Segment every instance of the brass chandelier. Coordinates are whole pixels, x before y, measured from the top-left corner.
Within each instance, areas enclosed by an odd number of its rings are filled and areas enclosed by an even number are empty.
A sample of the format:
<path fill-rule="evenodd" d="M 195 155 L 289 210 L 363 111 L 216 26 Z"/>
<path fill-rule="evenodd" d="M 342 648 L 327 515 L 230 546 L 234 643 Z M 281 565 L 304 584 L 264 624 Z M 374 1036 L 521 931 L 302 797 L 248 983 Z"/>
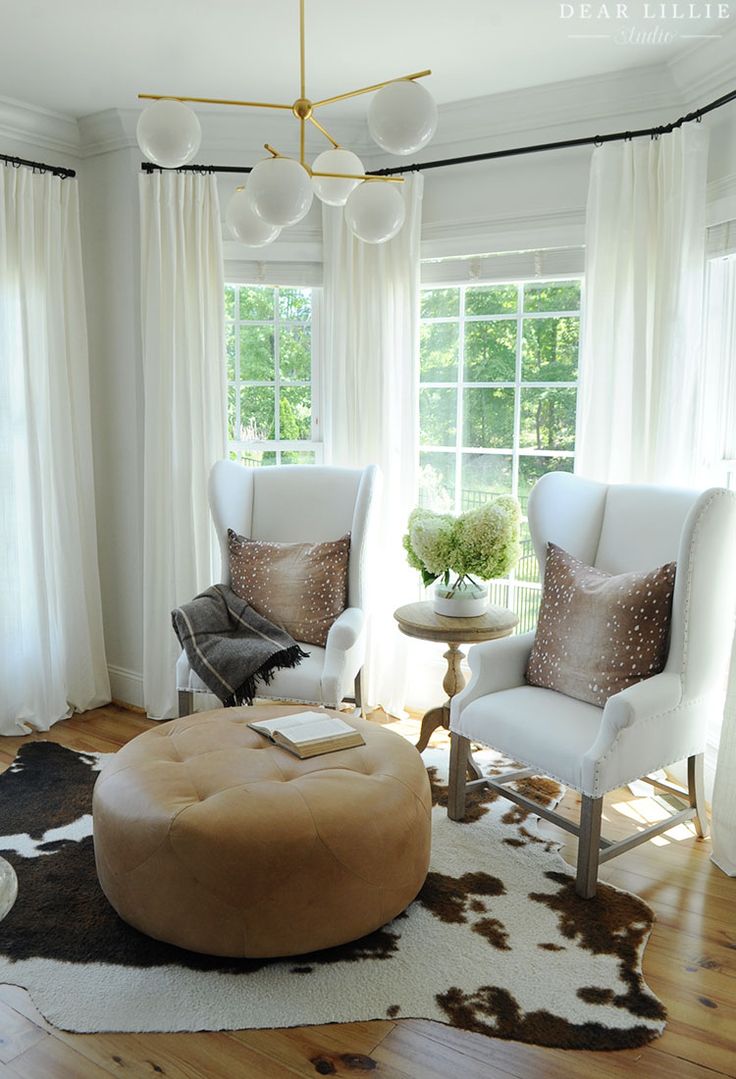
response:
<path fill-rule="evenodd" d="M 201 144 L 201 127 L 197 115 L 185 102 L 290 111 L 300 125 L 299 158 L 285 156 L 266 142 L 265 147 L 270 156 L 255 164 L 246 184 L 236 188 L 227 206 L 226 222 L 237 239 L 256 248 L 276 240 L 283 227 L 297 223 L 309 211 L 315 194 L 326 204 L 345 207 L 346 223 L 359 239 L 373 243 L 384 242 L 398 233 L 404 221 L 404 201 L 395 185 L 404 181 L 398 177 L 366 175 L 362 162 L 352 151 L 343 148 L 316 117 L 315 112 L 335 103 L 366 94 L 374 94 L 368 113 L 368 127 L 375 142 L 387 152 L 403 155 L 414 153 L 431 141 L 437 126 L 437 107 L 430 93 L 417 81 L 431 74 L 427 69 L 313 102 L 306 95 L 305 30 L 304 0 L 299 0 L 299 95 L 293 103 L 281 103 L 142 93 L 139 98 L 153 102 L 143 110 L 137 125 L 137 139 L 144 155 L 162 168 L 178 169 L 192 161 Z M 306 160 L 306 124 L 314 126 L 332 145 L 310 164 Z"/>

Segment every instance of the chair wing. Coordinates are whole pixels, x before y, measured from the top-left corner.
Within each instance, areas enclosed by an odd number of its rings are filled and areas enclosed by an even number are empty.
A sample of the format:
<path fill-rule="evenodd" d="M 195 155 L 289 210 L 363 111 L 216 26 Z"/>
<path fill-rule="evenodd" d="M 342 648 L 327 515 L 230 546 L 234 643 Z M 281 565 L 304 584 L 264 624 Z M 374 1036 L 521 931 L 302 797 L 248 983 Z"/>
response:
<path fill-rule="evenodd" d="M 544 569 L 547 543 L 553 542 L 587 564 L 593 564 L 598 545 L 606 502 L 607 486 L 566 473 L 551 473 L 542 477 L 531 491 L 528 502 L 528 518 L 530 531 L 541 570 Z"/>
<path fill-rule="evenodd" d="M 250 536 L 252 528 L 253 484 L 254 470 L 246 468 L 234 461 L 222 460 L 215 463 L 210 472 L 208 484 L 208 494 L 211 514 L 220 545 L 221 559 L 220 581 L 228 586 L 230 582 L 227 532 L 230 527 L 241 535 Z"/>

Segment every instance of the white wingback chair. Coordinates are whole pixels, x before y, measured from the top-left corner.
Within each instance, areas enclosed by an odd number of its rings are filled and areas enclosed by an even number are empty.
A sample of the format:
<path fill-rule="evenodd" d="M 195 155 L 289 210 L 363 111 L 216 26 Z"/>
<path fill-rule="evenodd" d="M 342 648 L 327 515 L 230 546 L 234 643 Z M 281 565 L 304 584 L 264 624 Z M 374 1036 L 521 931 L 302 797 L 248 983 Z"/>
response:
<path fill-rule="evenodd" d="M 376 465 L 361 469 L 315 466 L 247 467 L 225 459 L 214 464 L 209 477 L 209 504 L 221 549 L 221 584 L 230 585 L 227 528 L 248 538 L 282 543 L 299 542 L 317 543 L 337 539 L 349 532 L 351 536 L 348 582 L 348 606 L 331 627 L 324 648 L 300 642 L 309 655 L 297 667 L 277 671 L 270 683 L 262 687 L 259 697 L 336 707 L 347 697 L 361 707 L 361 673 L 365 652 L 366 625 L 365 602 L 365 568 L 372 502 L 377 491 L 378 471 Z M 180 716 L 194 711 L 194 693 L 211 693 L 191 668 L 183 651 L 177 663 L 176 673 Z"/>
<path fill-rule="evenodd" d="M 736 606 L 736 494 L 717 488 L 703 492 L 652 486 L 602 484 L 564 473 L 544 475 L 530 494 L 528 509 L 530 531 L 542 572 L 549 540 L 584 562 L 611 574 L 650 570 L 673 560 L 677 563 L 668 658 L 663 672 L 611 696 L 603 708 L 525 683 L 525 672 L 534 637 L 533 632 L 476 646 L 468 653 L 472 676 L 466 688 L 453 699 L 451 711 L 451 764 L 449 814 L 454 820 L 464 817 L 465 791 L 474 784 L 485 784 L 580 837 L 576 889 L 585 899 L 595 894 L 599 864 L 681 821 L 693 818 L 698 836 L 707 833 L 702 786 L 702 769 L 708 719 L 723 709 Z M 599 835 L 604 794 L 686 757 L 688 761 L 688 790 L 658 781 L 654 784 L 687 800 L 687 809 L 630 838 L 613 843 Z M 547 774 L 583 793 L 580 828 L 505 786 L 513 776 Z M 466 781 L 469 740 L 483 742 L 529 767 L 491 780 Z"/>

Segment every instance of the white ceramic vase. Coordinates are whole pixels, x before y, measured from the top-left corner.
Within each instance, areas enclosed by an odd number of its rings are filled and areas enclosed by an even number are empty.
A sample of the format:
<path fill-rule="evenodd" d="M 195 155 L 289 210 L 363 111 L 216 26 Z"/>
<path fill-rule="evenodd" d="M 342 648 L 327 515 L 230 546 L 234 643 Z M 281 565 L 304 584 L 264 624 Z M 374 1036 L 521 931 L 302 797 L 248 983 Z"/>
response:
<path fill-rule="evenodd" d="M 433 603 L 433 608 L 436 613 L 443 616 L 464 618 L 482 616 L 487 609 L 489 604 L 489 592 L 486 584 L 476 585 L 464 581 L 456 585 L 446 585 L 439 580 L 435 585 Z"/>

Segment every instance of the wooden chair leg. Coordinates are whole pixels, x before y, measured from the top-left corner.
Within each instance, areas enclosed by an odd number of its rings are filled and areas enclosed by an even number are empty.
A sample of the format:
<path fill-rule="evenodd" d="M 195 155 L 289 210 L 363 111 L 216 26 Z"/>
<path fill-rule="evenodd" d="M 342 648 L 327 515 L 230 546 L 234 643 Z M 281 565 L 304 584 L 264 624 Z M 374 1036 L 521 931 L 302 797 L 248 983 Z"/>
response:
<path fill-rule="evenodd" d="M 601 818 L 603 799 L 583 795 L 582 800 L 577 864 L 576 891 L 581 898 L 588 899 L 594 897 L 596 893 L 600 850 Z"/>
<path fill-rule="evenodd" d="M 706 838 L 709 833 L 709 824 L 706 813 L 704 791 L 704 753 L 688 757 L 687 767 L 689 804 L 696 812 L 693 822 L 695 827 L 696 835 L 700 838 Z"/>
<path fill-rule="evenodd" d="M 194 713 L 195 709 L 194 704 L 194 692 L 190 690 L 178 690 L 178 713 L 179 717 L 189 716 Z"/>
<path fill-rule="evenodd" d="M 452 820 L 463 820 L 465 815 L 467 767 L 469 754 L 469 739 L 451 731 L 450 739 L 449 787 L 448 796 L 448 817 Z"/>

